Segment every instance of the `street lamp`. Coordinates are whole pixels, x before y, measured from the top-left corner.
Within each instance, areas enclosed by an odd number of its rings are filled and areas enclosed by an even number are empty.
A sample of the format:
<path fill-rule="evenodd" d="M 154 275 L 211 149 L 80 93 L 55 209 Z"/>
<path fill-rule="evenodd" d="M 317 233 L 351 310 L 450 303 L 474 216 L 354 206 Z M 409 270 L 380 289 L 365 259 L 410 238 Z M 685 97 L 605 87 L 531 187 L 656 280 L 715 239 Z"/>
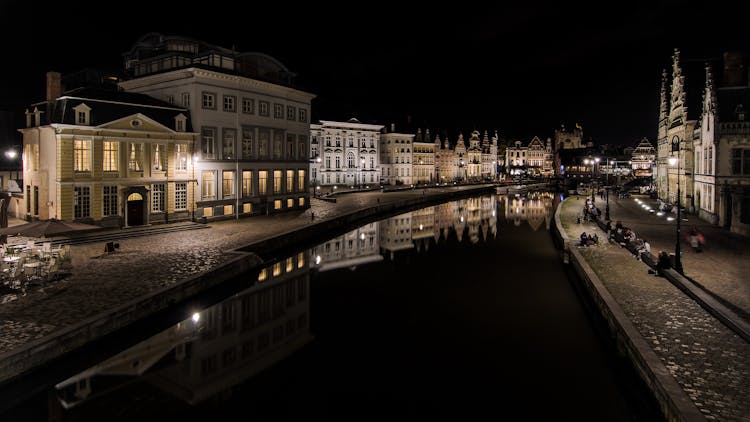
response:
<path fill-rule="evenodd" d="M 672 153 L 677 152 L 677 156 L 670 156 L 668 159 L 669 164 L 673 166 L 677 164 L 677 214 L 676 235 L 675 258 L 675 264 L 674 266 L 675 270 L 681 274 L 683 273 L 683 268 L 681 262 L 681 253 L 680 249 L 681 245 L 681 197 L 679 175 L 679 161 L 680 139 L 676 134 L 671 140 Z"/>
<path fill-rule="evenodd" d="M 592 168 L 591 173 L 591 179 L 590 183 L 591 195 L 592 205 L 593 205 L 595 201 L 594 180 L 594 176 L 595 164 L 599 162 L 600 158 L 598 157 L 594 157 L 596 158 L 588 159 L 584 159 L 584 164 L 589 165 L 587 164 L 591 164 Z"/>

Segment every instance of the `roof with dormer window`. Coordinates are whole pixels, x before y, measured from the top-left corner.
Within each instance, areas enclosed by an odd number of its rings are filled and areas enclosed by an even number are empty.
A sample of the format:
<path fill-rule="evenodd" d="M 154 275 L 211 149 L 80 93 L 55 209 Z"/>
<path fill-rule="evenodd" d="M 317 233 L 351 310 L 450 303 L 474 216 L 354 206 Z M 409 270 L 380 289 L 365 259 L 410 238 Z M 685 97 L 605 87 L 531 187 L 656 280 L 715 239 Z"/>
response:
<path fill-rule="evenodd" d="M 42 115 L 42 125 L 54 123 L 69 124 L 73 125 L 77 124 L 74 108 L 84 103 L 91 108 L 89 118 L 89 126 L 94 126 L 113 121 L 135 114 L 140 113 L 169 128 L 175 128 L 175 117 L 182 113 L 186 118 L 185 131 L 192 132 L 192 125 L 189 110 L 175 106 L 144 94 L 140 94 L 87 87 L 67 91 L 52 104 L 52 111 L 47 114 L 47 110 L 50 105 L 46 103 L 38 103 L 31 106 L 45 111 Z"/>

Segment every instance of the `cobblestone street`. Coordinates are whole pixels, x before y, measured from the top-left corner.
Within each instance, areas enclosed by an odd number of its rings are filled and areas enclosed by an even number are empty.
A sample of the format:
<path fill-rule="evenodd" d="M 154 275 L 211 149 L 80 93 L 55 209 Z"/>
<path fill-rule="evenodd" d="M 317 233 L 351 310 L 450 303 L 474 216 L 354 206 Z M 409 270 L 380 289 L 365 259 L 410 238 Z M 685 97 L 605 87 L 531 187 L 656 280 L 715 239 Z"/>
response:
<path fill-rule="evenodd" d="M 596 233 L 602 241 L 599 245 L 578 248 L 589 264 L 643 337 L 651 346 L 670 373 L 708 420 L 750 421 L 750 345 L 706 311 L 666 279 L 648 273 L 648 266 L 634 257 L 628 250 L 614 243 L 606 243 L 606 234 L 592 222 L 576 223 L 576 214 L 581 211 L 584 201 L 571 198 L 563 203 L 560 216 L 564 228 L 571 239 L 578 239 L 581 232 Z M 635 223 L 628 220 L 626 226 L 637 227 Z"/>

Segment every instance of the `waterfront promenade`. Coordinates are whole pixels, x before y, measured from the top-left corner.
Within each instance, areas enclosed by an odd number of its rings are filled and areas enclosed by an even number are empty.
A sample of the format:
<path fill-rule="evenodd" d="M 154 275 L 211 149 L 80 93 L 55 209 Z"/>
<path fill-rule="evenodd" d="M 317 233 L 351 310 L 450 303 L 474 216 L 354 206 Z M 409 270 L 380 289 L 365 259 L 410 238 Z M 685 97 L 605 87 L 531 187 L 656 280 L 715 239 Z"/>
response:
<path fill-rule="evenodd" d="M 649 273 L 649 267 L 617 243 L 608 243 L 606 234 L 593 222 L 577 222 L 585 199 L 573 197 L 564 201 L 559 211 L 560 222 L 571 243 L 571 247 L 578 251 L 646 344 L 645 359 L 656 373 L 667 372 L 679 387 L 670 393 L 677 402 L 682 401 L 688 415 L 696 416 L 689 409 L 697 409 L 706 420 L 750 421 L 750 345 L 666 279 Z M 746 298 L 735 298 L 730 292 L 747 280 L 733 275 L 747 263 L 734 262 L 734 254 L 744 251 L 722 251 L 717 245 L 700 257 L 709 256 L 713 264 L 698 271 L 703 264 L 693 260 L 693 256 L 685 257 L 683 264 L 688 275 L 694 271 L 706 287 L 726 296 L 725 300 L 736 299 L 739 308 L 744 306 Z M 633 228 L 637 235 L 647 238 L 652 245 L 652 253 L 656 254 L 660 248 L 673 252 L 674 242 L 669 243 L 669 229 L 674 240 L 674 225 L 662 227 L 660 221 L 649 221 L 652 216 L 645 211 L 640 215 L 628 198 L 614 202 L 610 196 L 610 209 L 612 220 L 622 220 L 625 225 Z M 598 235 L 601 244 L 589 247 L 576 246 L 581 232 Z M 604 203 L 597 198 L 597 204 L 603 211 Z"/>

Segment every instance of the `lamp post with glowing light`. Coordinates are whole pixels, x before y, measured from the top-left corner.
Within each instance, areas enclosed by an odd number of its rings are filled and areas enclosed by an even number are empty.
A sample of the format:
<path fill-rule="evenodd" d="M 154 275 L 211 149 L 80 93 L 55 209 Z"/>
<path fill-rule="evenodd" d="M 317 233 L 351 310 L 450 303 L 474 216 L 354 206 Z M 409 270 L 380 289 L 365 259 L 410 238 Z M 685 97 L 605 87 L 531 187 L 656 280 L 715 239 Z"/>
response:
<path fill-rule="evenodd" d="M 672 139 L 671 145 L 672 147 L 672 153 L 677 152 L 677 156 L 670 156 L 668 159 L 669 164 L 673 166 L 677 164 L 677 214 L 676 235 L 675 258 L 675 262 L 674 266 L 675 270 L 681 274 L 683 273 L 683 268 L 681 262 L 681 197 L 679 175 L 679 159 L 680 141 L 679 137 L 675 135 Z"/>
<path fill-rule="evenodd" d="M 10 160 L 13 162 L 13 166 L 16 170 L 16 179 L 19 179 L 18 167 L 19 167 L 15 162 L 15 161 L 18 156 L 18 151 L 17 151 L 15 146 L 12 147 L 5 151 L 5 156 Z"/>
<path fill-rule="evenodd" d="M 592 168 L 591 173 L 591 183 L 590 187 L 591 191 L 591 195 L 592 205 L 593 205 L 595 201 L 594 180 L 595 164 L 599 162 L 600 158 L 598 157 L 594 157 L 596 158 L 588 159 L 584 159 L 584 164 L 586 165 L 591 164 Z"/>
<path fill-rule="evenodd" d="M 318 174 L 320 170 L 320 164 L 322 160 L 319 155 L 315 158 L 310 160 L 311 167 L 310 169 L 310 173 L 315 175 L 314 176 L 311 181 L 311 188 L 313 191 L 313 197 L 317 197 L 317 193 L 320 188 L 318 184 Z"/>

